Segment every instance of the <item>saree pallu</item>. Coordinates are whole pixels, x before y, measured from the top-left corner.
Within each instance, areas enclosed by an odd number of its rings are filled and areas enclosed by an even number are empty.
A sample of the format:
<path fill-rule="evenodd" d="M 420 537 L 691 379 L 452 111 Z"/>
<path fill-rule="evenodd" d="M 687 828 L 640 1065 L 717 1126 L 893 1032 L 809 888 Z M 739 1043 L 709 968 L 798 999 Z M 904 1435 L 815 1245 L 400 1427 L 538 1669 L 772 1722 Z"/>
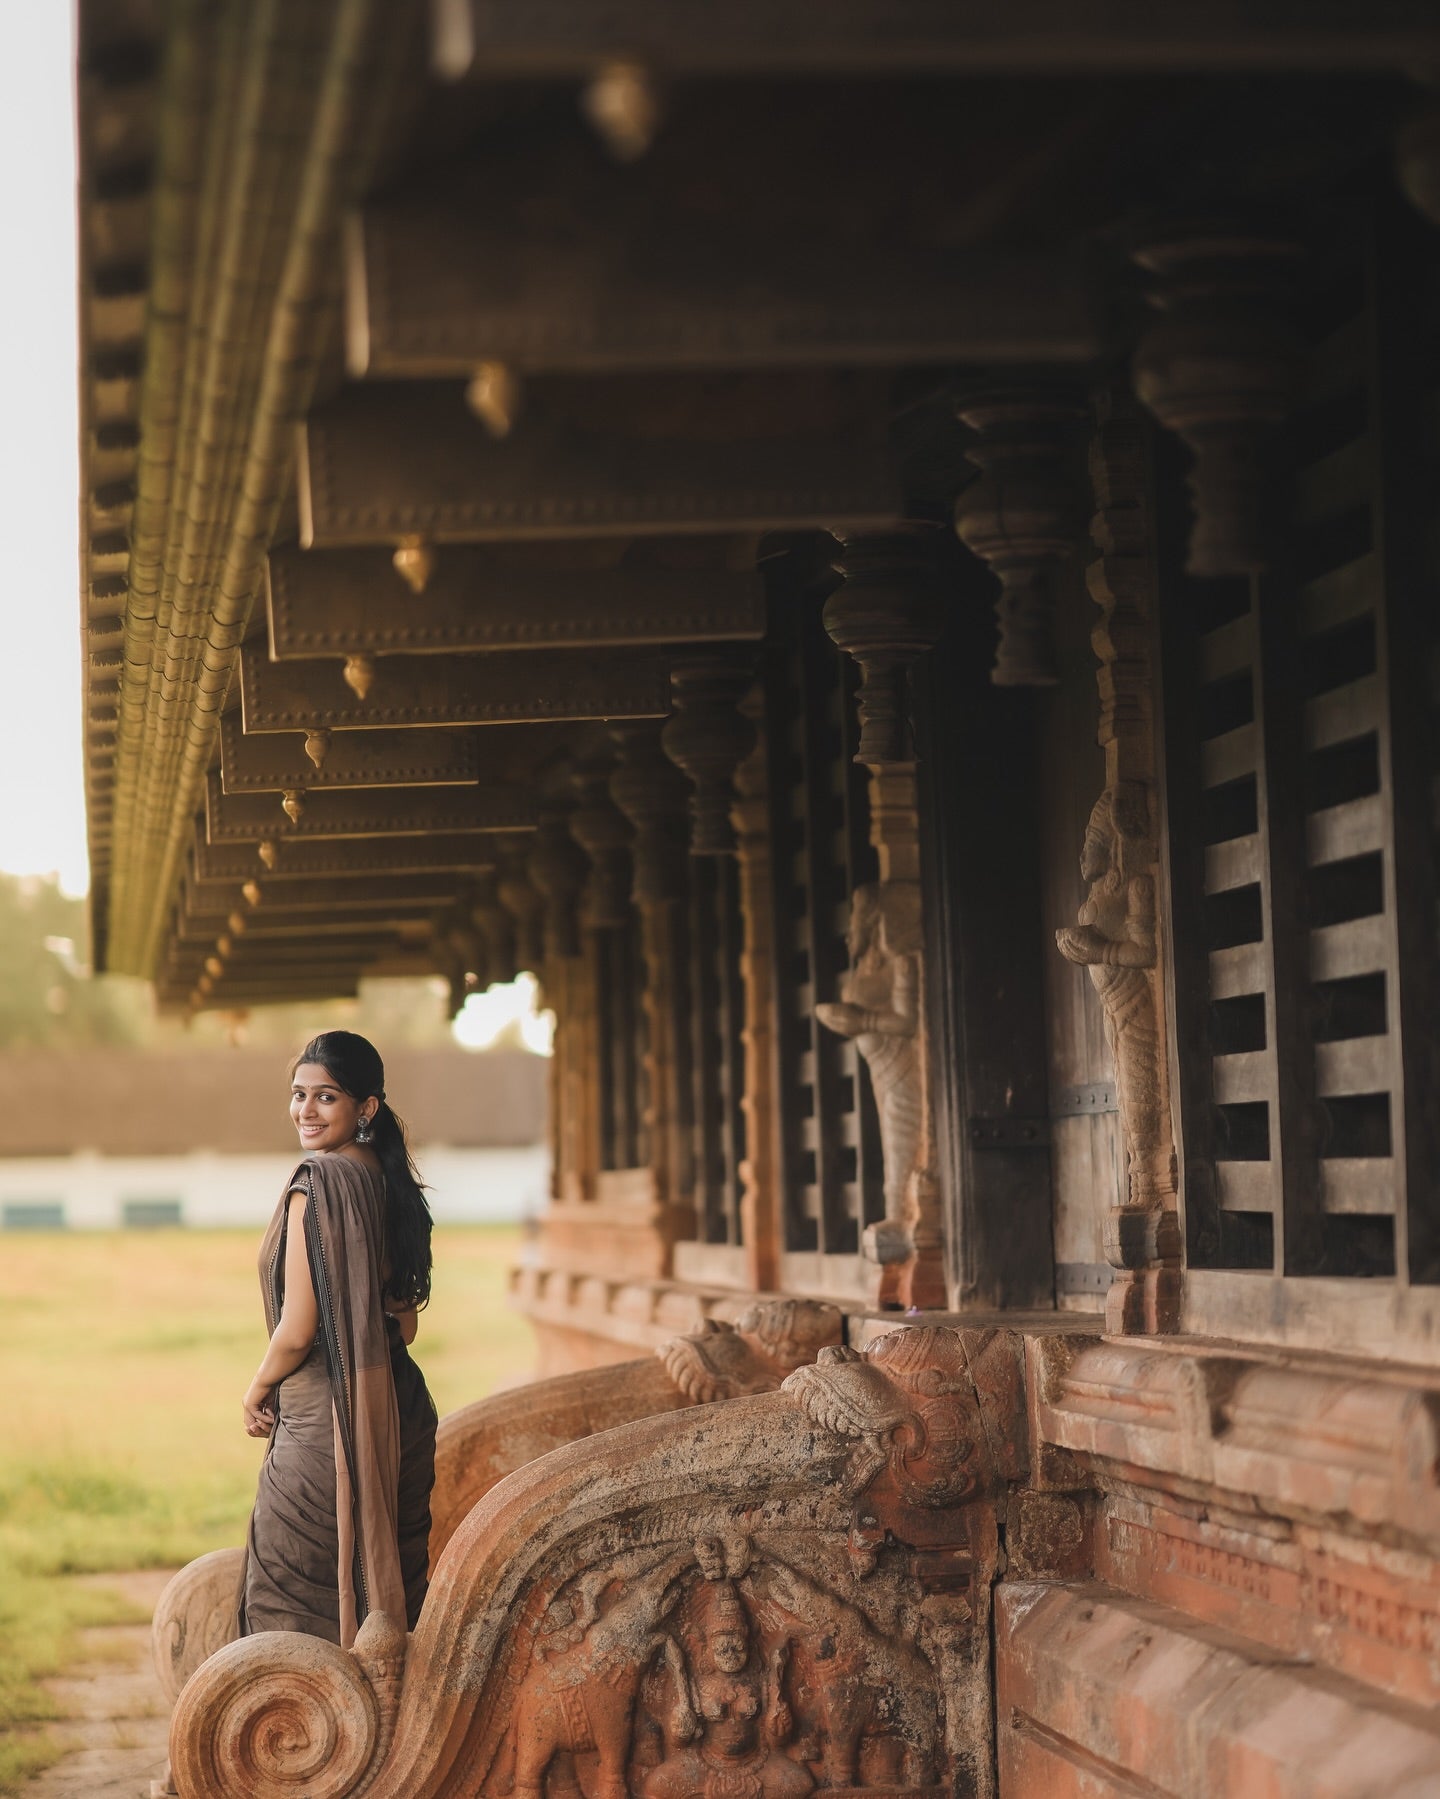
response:
<path fill-rule="evenodd" d="M 306 1361 L 275 1390 L 276 1423 L 268 1445 L 248 1534 L 238 1622 L 241 1635 L 269 1629 L 297 1630 L 349 1646 L 369 1611 L 380 1610 L 414 1628 L 424 1595 L 436 1414 L 424 1382 L 382 1300 L 384 1177 L 354 1157 L 323 1153 L 304 1159 L 291 1178 L 262 1244 L 260 1266 L 268 1329 L 272 1332 L 281 1312 L 289 1194 L 306 1193 L 305 1237 L 319 1320 L 317 1339 Z"/>

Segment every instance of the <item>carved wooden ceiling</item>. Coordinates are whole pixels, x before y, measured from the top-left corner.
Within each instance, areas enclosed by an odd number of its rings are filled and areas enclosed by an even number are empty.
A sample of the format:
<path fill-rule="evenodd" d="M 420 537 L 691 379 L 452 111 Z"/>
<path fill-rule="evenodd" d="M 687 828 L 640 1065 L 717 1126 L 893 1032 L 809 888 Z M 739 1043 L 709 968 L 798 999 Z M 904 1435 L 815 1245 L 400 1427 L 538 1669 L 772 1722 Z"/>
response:
<path fill-rule="evenodd" d="M 976 381 L 1046 387 L 1050 411 L 1130 355 L 1146 307 L 1132 251 L 1141 219 L 1231 206 L 1293 216 L 1311 178 L 1373 162 L 1416 102 L 1409 72 L 1440 63 L 1440 16 L 1431 0 L 1330 4 L 1032 0 L 609 0 L 231 0 L 170 8 L 157 0 L 80 0 L 80 91 L 87 780 L 97 965 L 157 977 L 164 1004 L 193 1008 L 350 991 L 365 970 L 438 970 L 463 987 L 513 961 L 547 885 L 575 878 L 560 805 L 582 800 L 574 833 L 602 858 L 609 824 L 593 802 L 595 755 L 681 709 L 699 772 L 766 621 L 766 556 L 795 544 L 947 518 L 1000 412 Z"/>

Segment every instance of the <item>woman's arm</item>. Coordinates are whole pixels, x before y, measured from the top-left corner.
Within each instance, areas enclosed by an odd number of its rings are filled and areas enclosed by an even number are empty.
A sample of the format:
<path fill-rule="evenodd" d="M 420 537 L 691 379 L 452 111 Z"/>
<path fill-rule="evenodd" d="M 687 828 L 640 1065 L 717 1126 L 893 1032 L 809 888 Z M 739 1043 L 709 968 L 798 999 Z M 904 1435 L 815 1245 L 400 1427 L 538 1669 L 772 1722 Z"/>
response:
<path fill-rule="evenodd" d="M 386 1299 L 384 1303 L 387 1314 L 395 1318 L 399 1326 L 403 1342 L 407 1347 L 413 1343 L 418 1333 L 418 1312 L 414 1306 L 401 1306 L 399 1302 Z"/>
<path fill-rule="evenodd" d="M 272 1389 L 304 1362 L 316 1337 L 318 1310 L 310 1272 L 304 1229 L 305 1195 L 297 1191 L 290 1194 L 286 1233 L 284 1296 L 282 1311 L 261 1364 L 243 1399 L 246 1434 L 259 1437 L 269 1436 L 275 1419 L 269 1405 Z"/>

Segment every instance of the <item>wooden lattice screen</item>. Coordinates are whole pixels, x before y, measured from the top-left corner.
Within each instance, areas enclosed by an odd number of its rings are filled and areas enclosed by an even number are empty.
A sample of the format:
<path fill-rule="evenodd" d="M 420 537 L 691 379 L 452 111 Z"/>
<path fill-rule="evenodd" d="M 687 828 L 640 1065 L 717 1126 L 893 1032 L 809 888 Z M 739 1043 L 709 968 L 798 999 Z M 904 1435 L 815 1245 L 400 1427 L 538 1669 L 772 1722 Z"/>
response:
<path fill-rule="evenodd" d="M 787 1252 L 855 1257 L 864 1225 L 883 1217 L 883 1165 L 868 1073 L 852 1042 L 823 1029 L 814 1016 L 817 1002 L 837 997 L 849 961 L 846 938 L 851 893 L 877 876 L 876 859 L 869 841 L 866 772 L 851 761 L 856 743 L 853 665 L 841 658 L 822 630 L 818 597 L 788 595 L 776 609 L 781 639 L 769 661 L 766 701 L 775 893 L 776 980 Z"/>
<path fill-rule="evenodd" d="M 1282 561 L 1254 582 L 1190 582 L 1178 572 L 1180 519 L 1170 519 L 1162 605 L 1170 917 L 1173 929 L 1175 1057 L 1189 1267 L 1198 1270 L 1267 1270 L 1278 1276 L 1436 1280 L 1435 1046 L 1434 683 L 1426 713 L 1420 674 L 1435 634 L 1436 548 L 1419 530 L 1435 513 L 1435 366 L 1433 309 L 1414 331 L 1418 237 L 1397 221 L 1381 231 L 1366 221 L 1354 262 L 1312 296 L 1313 374 L 1288 444 Z M 1429 499 L 1415 473 L 1429 457 Z"/>
<path fill-rule="evenodd" d="M 691 1054 L 690 1059 L 694 1112 L 693 1131 L 697 1234 L 701 1242 L 738 1246 L 742 1241 L 739 1168 L 745 1154 L 745 1122 L 742 1107 L 744 1072 L 742 1032 L 744 1011 L 741 970 L 743 927 L 739 901 L 739 875 L 733 857 L 691 857 L 689 918 Z"/>

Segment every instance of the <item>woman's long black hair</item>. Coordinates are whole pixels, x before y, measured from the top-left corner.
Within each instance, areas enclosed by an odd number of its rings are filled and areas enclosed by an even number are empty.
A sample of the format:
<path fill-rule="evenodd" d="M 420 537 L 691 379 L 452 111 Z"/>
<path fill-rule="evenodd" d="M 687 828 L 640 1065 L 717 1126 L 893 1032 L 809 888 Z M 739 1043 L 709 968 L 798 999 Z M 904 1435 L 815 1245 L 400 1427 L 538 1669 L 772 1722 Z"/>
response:
<path fill-rule="evenodd" d="M 404 1125 L 385 1099 L 383 1061 L 372 1044 L 357 1033 L 334 1029 L 311 1039 L 291 1066 L 291 1077 L 301 1064 L 322 1065 L 338 1088 L 359 1102 L 375 1096 L 380 1101 L 372 1123 L 372 1143 L 386 1180 L 386 1251 L 389 1268 L 385 1296 L 406 1306 L 424 1307 L 430 1296 L 432 1268 L 432 1221 L 423 1186 L 408 1148 Z"/>

